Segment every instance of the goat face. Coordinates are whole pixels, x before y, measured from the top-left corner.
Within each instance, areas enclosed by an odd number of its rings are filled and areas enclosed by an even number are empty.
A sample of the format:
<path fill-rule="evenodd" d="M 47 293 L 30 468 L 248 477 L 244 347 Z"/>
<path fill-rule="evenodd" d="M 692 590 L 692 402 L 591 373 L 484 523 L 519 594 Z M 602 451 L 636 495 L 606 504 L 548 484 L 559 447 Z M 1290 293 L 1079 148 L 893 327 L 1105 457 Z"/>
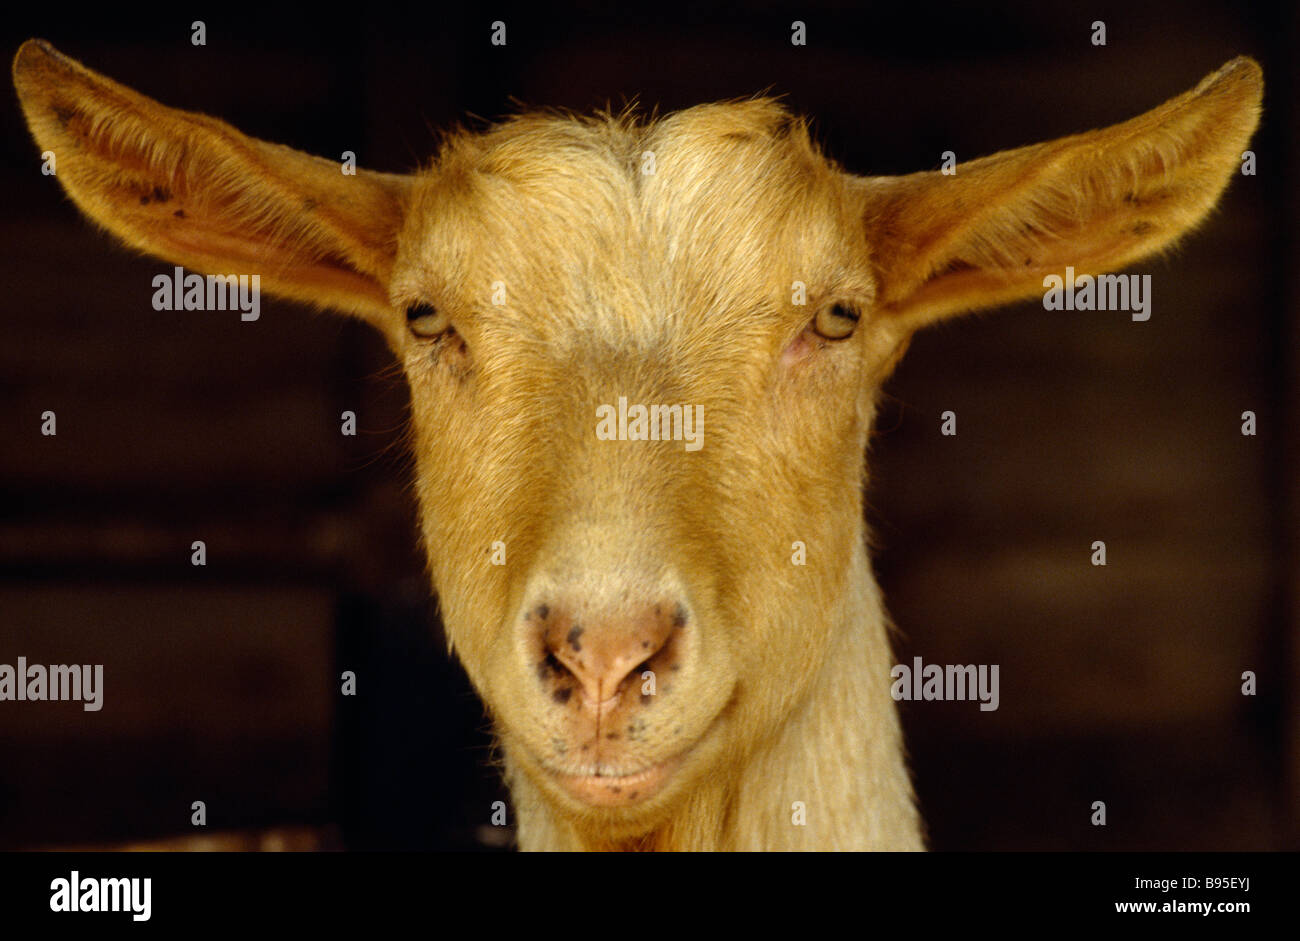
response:
<path fill-rule="evenodd" d="M 584 124 L 560 118 L 524 118 L 482 137 L 454 139 L 418 185 L 393 272 L 393 302 L 413 319 L 398 348 L 411 388 L 424 538 L 449 637 L 494 716 L 512 759 L 564 811 L 641 825 L 668 812 L 699 777 L 725 775 L 778 726 L 817 673 L 861 537 L 862 460 L 876 386 L 904 339 L 892 323 L 873 317 L 874 286 L 858 197 L 847 179 L 813 150 L 803 129 L 770 102 L 701 106 L 644 128 L 618 119 Z"/>

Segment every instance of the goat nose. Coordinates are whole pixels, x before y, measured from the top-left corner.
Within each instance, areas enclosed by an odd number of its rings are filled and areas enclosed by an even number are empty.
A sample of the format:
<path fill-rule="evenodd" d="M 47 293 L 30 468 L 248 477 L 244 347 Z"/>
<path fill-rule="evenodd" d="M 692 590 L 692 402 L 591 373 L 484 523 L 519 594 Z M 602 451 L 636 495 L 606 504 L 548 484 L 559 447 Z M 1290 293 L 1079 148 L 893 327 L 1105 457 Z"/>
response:
<path fill-rule="evenodd" d="M 675 632 L 685 626 L 687 617 L 683 604 L 659 603 L 600 617 L 580 616 L 562 605 L 538 605 L 532 613 L 541 621 L 542 643 L 550 664 L 571 674 L 577 681 L 588 705 L 598 706 L 622 694 L 630 678 L 642 667 L 652 670 L 669 650 Z"/>

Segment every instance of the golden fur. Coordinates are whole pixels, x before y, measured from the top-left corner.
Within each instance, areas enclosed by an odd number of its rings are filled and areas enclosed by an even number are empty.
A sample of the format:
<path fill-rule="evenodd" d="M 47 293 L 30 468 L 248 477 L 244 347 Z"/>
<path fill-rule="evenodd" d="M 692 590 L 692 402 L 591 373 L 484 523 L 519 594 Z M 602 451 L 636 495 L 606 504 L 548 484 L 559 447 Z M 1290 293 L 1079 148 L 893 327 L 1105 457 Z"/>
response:
<path fill-rule="evenodd" d="M 1110 271 L 1161 249 L 1202 219 L 1226 185 L 1257 122 L 1263 82 L 1257 64 L 1238 58 L 1186 94 L 1126 124 L 961 164 L 954 175 L 856 178 L 824 159 L 801 123 L 769 99 L 705 105 L 659 119 L 528 113 L 481 134 L 451 133 L 430 168 L 409 177 L 367 173 L 344 177 L 334 163 L 247 138 L 220 121 L 162 107 L 31 40 L 15 58 L 14 80 L 38 146 L 58 155 L 58 179 L 85 213 L 134 247 L 207 273 L 258 271 L 271 291 L 364 317 L 384 333 L 410 380 L 422 533 L 450 640 L 497 724 L 524 849 L 922 849 L 894 703 L 886 617 L 865 548 L 862 463 L 878 390 L 918 325 L 1041 292 L 1045 273 Z M 686 599 L 681 659 L 622 739 L 600 744 L 604 760 L 633 770 L 686 754 L 667 789 L 639 806 L 590 808 L 557 789 L 550 772 L 575 768 L 573 719 L 537 680 L 531 609 L 559 595 L 584 611 L 618 610 L 632 599 Z M 692 454 L 675 442 L 609 442 L 595 438 L 595 408 L 617 400 L 704 405 L 706 446 Z M 862 313 L 850 339 L 822 340 L 809 323 L 834 302 Z M 427 303 L 455 329 L 435 340 L 412 335 L 402 310 Z M 791 564 L 794 543 L 807 545 L 806 565 Z M 491 564 L 495 543 L 506 546 L 507 565 Z M 795 281 L 807 286 L 807 305 L 793 303 Z M 792 822 L 799 801 L 807 824 Z"/>

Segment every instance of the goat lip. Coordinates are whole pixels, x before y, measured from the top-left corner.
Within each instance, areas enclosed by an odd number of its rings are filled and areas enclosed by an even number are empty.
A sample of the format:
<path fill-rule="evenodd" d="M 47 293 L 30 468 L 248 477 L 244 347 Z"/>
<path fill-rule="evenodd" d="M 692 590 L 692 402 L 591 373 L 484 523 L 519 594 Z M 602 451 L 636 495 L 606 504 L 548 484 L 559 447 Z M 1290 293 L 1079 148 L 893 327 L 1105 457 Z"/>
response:
<path fill-rule="evenodd" d="M 679 754 L 640 772 L 624 775 L 579 775 L 553 774 L 554 779 L 572 797 L 588 806 L 615 808 L 643 803 L 659 792 L 666 784 L 680 765 L 684 755 Z"/>

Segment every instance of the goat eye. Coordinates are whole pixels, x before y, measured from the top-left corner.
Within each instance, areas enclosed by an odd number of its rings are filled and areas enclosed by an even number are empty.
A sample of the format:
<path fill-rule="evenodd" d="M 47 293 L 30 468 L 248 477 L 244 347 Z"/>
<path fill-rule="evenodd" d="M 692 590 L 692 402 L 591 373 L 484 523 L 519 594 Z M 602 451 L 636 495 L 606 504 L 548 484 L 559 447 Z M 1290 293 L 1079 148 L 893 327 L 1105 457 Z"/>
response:
<path fill-rule="evenodd" d="M 431 305 L 426 303 L 417 303 L 406 307 L 406 316 L 408 328 L 415 336 L 428 339 L 434 338 L 449 331 L 451 327 L 448 318 Z"/>
<path fill-rule="evenodd" d="M 850 305 L 837 303 L 822 308 L 816 316 L 812 324 L 814 331 L 821 337 L 831 340 L 844 340 L 853 333 L 860 318 L 858 311 Z"/>

